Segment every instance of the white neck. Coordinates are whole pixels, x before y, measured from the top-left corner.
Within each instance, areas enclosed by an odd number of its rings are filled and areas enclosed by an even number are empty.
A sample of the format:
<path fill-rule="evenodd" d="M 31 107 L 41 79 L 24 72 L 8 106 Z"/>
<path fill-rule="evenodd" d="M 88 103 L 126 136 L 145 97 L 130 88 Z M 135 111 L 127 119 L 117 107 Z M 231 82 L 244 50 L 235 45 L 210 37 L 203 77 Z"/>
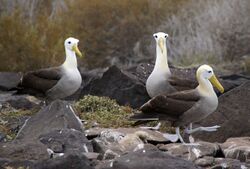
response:
<path fill-rule="evenodd" d="M 63 64 L 64 67 L 71 68 L 77 68 L 77 61 L 75 52 L 66 48 L 65 47 L 66 58 L 64 63 Z"/>
<path fill-rule="evenodd" d="M 198 87 L 197 87 L 200 93 L 200 94 L 205 95 L 216 95 L 214 91 L 213 87 L 210 81 L 209 80 L 202 77 L 200 77 L 197 79 L 199 84 Z"/>
<path fill-rule="evenodd" d="M 167 71 L 170 75 L 171 73 L 168 65 L 167 50 L 166 46 L 164 46 L 163 50 L 163 54 L 161 50 L 161 49 L 157 43 L 156 46 L 156 60 L 154 68 L 154 70 L 158 70 L 158 69 Z"/>

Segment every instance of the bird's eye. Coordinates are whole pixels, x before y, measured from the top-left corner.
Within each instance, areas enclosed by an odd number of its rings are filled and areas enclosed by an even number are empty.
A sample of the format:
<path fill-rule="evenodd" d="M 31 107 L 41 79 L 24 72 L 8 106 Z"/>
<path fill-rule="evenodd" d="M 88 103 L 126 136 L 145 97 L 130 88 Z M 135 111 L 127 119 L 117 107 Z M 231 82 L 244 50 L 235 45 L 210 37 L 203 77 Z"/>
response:
<path fill-rule="evenodd" d="M 158 38 L 158 36 L 156 35 L 153 37 Z"/>
<path fill-rule="evenodd" d="M 68 44 L 71 44 L 71 41 L 68 41 Z"/>
<path fill-rule="evenodd" d="M 169 37 L 167 36 L 169 35 L 165 35 L 165 38 Z"/>
<path fill-rule="evenodd" d="M 212 71 L 208 71 L 208 73 L 212 73 Z"/>

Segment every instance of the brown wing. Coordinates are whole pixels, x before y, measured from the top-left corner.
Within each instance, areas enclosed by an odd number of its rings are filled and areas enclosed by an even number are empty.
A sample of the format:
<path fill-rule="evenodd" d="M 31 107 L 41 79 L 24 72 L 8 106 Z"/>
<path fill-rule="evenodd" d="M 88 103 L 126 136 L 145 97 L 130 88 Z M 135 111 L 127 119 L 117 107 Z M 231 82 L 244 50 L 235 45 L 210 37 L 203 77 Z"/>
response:
<path fill-rule="evenodd" d="M 178 92 L 168 95 L 160 95 L 153 98 L 143 105 L 140 109 L 142 112 L 142 114 L 133 116 L 137 119 L 139 119 L 136 117 L 140 117 L 140 120 L 143 120 L 143 116 L 148 119 L 152 119 L 167 120 L 175 121 L 176 120 L 185 112 L 191 108 L 200 98 L 196 91 L 197 90 L 188 90 L 186 91 Z"/>
<path fill-rule="evenodd" d="M 195 102 L 199 100 L 200 99 L 200 95 L 198 93 L 196 89 L 191 89 L 193 90 L 188 90 L 180 91 L 170 94 L 166 94 L 166 97 L 173 99 L 179 100 L 182 101 L 188 101 Z"/>
<path fill-rule="evenodd" d="M 29 88 L 37 90 L 44 93 L 51 88 L 59 81 L 62 76 L 62 74 L 61 67 L 53 67 L 55 68 L 50 68 L 44 69 L 28 72 L 23 76 L 22 81 L 20 85 L 21 86 L 25 88 Z"/>
<path fill-rule="evenodd" d="M 195 103 L 191 108 L 186 111 L 174 122 L 173 126 L 184 126 L 194 122 L 198 121 L 203 117 L 203 113 L 205 113 L 201 105 L 202 105 L 203 101 L 201 98 L 200 100 Z"/>
<path fill-rule="evenodd" d="M 179 78 L 176 76 L 171 76 L 168 80 L 170 84 L 174 87 L 179 91 L 194 89 L 198 85 L 197 81 L 191 80 L 180 78 Z"/>
<path fill-rule="evenodd" d="M 31 73 L 36 76 L 40 78 L 51 80 L 58 80 L 62 77 L 62 73 L 61 69 L 63 68 L 60 67 L 54 67 L 50 68 L 42 69 L 30 72 Z"/>

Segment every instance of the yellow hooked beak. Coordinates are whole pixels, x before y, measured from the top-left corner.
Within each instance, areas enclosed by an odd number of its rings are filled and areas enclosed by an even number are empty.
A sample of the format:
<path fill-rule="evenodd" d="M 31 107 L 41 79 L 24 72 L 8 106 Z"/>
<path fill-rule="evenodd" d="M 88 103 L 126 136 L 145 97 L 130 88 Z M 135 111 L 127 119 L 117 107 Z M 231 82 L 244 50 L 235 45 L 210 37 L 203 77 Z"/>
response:
<path fill-rule="evenodd" d="M 224 88 L 223 87 L 216 77 L 215 75 L 212 75 L 210 79 L 209 80 L 213 85 L 214 86 L 222 93 L 224 92 Z"/>
<path fill-rule="evenodd" d="M 158 44 L 160 48 L 162 53 L 163 53 L 164 47 L 164 40 L 161 36 L 158 42 Z"/>
<path fill-rule="evenodd" d="M 74 44 L 72 48 L 73 51 L 80 57 L 82 57 L 83 56 L 79 49 L 78 48 L 76 44 Z"/>

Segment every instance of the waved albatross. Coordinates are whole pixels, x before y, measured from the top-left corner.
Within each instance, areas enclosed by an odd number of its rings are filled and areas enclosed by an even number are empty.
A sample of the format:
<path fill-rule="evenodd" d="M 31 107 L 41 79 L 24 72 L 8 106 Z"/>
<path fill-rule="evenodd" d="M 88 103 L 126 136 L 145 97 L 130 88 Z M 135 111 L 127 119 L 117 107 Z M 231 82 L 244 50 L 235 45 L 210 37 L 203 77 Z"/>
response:
<path fill-rule="evenodd" d="M 80 57 L 82 57 L 82 53 L 78 50 L 78 44 L 79 40 L 71 37 L 66 39 L 64 43 L 66 55 L 66 58 L 64 62 L 61 66 L 37 70 L 25 73 L 22 78 L 21 82 L 19 85 L 20 87 L 27 88 L 39 91 L 46 95 L 47 101 L 51 101 L 57 99 L 62 99 L 73 94 L 80 88 L 82 81 L 81 75 L 77 67 L 77 62 L 76 53 Z"/>
<path fill-rule="evenodd" d="M 214 74 L 213 70 L 210 66 L 206 65 L 201 65 L 198 69 L 196 73 L 196 77 L 199 84 L 195 89 L 176 92 L 171 94 L 163 95 L 159 95 L 153 98 L 146 103 L 140 108 L 142 112 L 131 117 L 132 119 L 137 120 L 166 120 L 172 122 L 172 125 L 176 127 L 176 137 L 174 138 L 179 138 L 181 142 L 185 143 L 180 134 L 179 127 L 185 127 L 190 124 L 202 120 L 215 111 L 218 105 L 218 98 L 213 88 L 212 83 L 222 94 L 224 91 L 224 89 Z M 219 126 L 213 126 L 211 127 L 202 127 L 195 129 L 185 130 L 189 134 L 199 130 L 210 131 L 216 131 Z"/>
<path fill-rule="evenodd" d="M 185 90 L 194 88 L 197 84 L 194 84 L 194 82 L 189 80 L 179 78 L 176 76 L 172 75 L 168 63 L 168 58 L 166 45 L 166 41 L 169 35 L 163 32 L 159 32 L 154 34 L 153 35 L 153 36 L 156 42 L 156 59 L 155 64 L 153 70 L 148 78 L 146 82 L 146 89 L 150 97 L 152 98 L 158 95 L 163 93 L 167 93 L 169 94 L 175 92 L 179 90 Z"/>

